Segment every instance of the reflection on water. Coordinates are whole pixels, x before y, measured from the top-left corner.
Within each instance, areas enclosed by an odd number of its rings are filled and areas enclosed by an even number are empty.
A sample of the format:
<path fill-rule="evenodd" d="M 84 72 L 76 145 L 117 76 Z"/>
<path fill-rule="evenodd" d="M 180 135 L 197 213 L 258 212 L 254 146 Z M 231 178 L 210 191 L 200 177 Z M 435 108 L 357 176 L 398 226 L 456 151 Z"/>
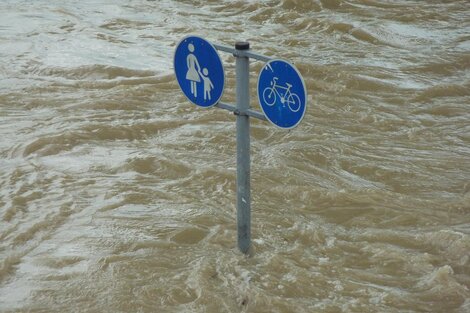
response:
<path fill-rule="evenodd" d="M 89 1 L 73 2 L 4 0 L 0 5 L 0 170 L 0 312 L 101 312 L 105 311 L 138 312 L 468 312 L 470 308 L 470 129 L 469 20 L 467 1 L 444 2 L 340 0 L 300 1 Z M 173 75 L 172 60 L 176 42 L 190 34 L 197 34 L 215 43 L 230 45 L 239 40 L 248 40 L 256 52 L 293 61 L 305 78 L 310 106 L 299 128 L 285 132 L 258 120 L 252 122 L 252 257 L 244 257 L 236 249 L 235 200 L 235 128 L 233 115 L 218 109 L 202 110 L 189 103 L 181 93 Z M 234 102 L 234 59 L 224 54 L 227 84 L 223 100 Z M 252 107 L 259 110 L 254 89 L 261 62 L 251 62 Z"/>

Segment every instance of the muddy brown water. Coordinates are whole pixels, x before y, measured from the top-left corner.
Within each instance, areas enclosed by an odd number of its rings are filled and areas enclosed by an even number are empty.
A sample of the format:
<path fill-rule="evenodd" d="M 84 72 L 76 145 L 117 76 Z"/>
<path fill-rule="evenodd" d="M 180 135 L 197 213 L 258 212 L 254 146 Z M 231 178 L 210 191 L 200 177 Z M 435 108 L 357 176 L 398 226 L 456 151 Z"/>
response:
<path fill-rule="evenodd" d="M 0 10 L 0 312 L 470 312 L 470 7 L 468 1 L 300 0 L 229 1 L 123 0 L 108 1 L 2 0 Z M 248 40 L 255 52 L 292 61 L 304 76 L 309 95 L 309 107 L 301 125 L 290 131 L 278 130 L 267 122 L 252 121 L 252 210 L 253 252 L 246 258 L 236 248 L 235 167 L 235 125 L 233 115 L 221 109 L 200 110 L 186 100 L 174 79 L 172 60 L 176 42 L 190 34 L 200 35 L 215 43 L 232 45 L 239 40 Z M 223 53 L 227 82 L 223 101 L 234 102 L 234 59 Z M 261 62 L 251 62 L 252 108 L 259 109 L 254 91 Z"/>

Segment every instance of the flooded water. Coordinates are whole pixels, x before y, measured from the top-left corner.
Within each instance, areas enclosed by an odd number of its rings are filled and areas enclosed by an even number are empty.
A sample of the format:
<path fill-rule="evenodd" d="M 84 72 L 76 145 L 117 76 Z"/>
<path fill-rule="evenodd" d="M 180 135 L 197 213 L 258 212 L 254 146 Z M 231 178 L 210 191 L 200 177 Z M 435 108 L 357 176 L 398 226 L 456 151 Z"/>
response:
<path fill-rule="evenodd" d="M 211 1 L 193 0 L 35 1 L 3 0 L 0 4 L 0 278 L 0 312 L 470 312 L 470 8 L 468 0 L 455 1 L 317 0 Z M 261 121 L 252 120 L 252 253 L 247 257 L 237 250 L 235 183 L 236 174 L 235 117 L 223 109 L 199 109 L 183 96 L 174 77 L 172 59 L 177 42 L 192 33 L 216 43 L 233 46 L 236 41 L 248 40 L 254 52 L 292 61 L 304 77 L 309 96 L 308 109 L 302 124 L 287 132 Z M 222 52 L 227 84 L 222 100 L 233 104 L 235 96 L 234 58 Z M 263 62 L 251 62 L 252 107 L 259 111 L 255 91 L 256 79 Z"/>

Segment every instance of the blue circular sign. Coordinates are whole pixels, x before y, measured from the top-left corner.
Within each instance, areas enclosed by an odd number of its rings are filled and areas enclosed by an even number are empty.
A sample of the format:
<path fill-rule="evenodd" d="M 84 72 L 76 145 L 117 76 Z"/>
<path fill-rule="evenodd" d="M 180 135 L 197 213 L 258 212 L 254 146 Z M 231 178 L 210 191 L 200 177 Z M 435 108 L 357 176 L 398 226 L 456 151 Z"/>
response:
<path fill-rule="evenodd" d="M 223 64 L 216 50 L 212 44 L 204 39 L 196 36 L 189 36 L 182 39 L 177 46 L 174 55 L 174 70 L 179 86 L 188 100 L 197 105 L 203 107 L 211 107 L 218 103 L 223 94 L 225 78 Z"/>
<path fill-rule="evenodd" d="M 258 78 L 258 97 L 260 105 L 266 117 L 270 122 L 279 127 L 285 129 L 289 129 L 298 125 L 305 115 L 306 107 L 307 93 L 304 81 L 298 70 L 288 62 L 281 60 L 271 60 L 262 68 Z"/>

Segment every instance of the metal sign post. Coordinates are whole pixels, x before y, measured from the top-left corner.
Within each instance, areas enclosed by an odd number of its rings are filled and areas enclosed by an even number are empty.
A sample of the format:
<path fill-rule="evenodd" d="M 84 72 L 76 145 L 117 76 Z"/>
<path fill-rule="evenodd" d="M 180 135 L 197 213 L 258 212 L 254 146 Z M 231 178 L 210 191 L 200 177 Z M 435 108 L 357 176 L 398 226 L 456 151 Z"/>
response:
<path fill-rule="evenodd" d="M 251 245 L 251 205 L 250 182 L 250 117 L 268 121 L 281 128 L 289 129 L 298 125 L 305 115 L 307 94 L 304 81 L 297 69 L 288 62 L 281 60 L 273 60 L 268 57 L 251 52 L 249 42 L 237 42 L 234 49 L 230 47 L 210 43 L 204 39 L 196 36 L 184 37 L 177 46 L 174 57 L 174 68 L 176 77 L 182 91 L 189 100 L 200 107 L 206 107 L 216 106 L 233 112 L 236 116 L 237 142 L 237 216 L 238 248 L 245 254 L 249 253 Z M 224 71 L 222 63 L 216 50 L 231 53 L 236 59 L 236 106 L 219 101 L 222 96 L 224 85 Z M 250 109 L 249 73 L 249 62 L 250 58 L 266 62 L 258 78 L 258 89 L 259 101 L 263 113 Z"/>
<path fill-rule="evenodd" d="M 249 78 L 249 58 L 245 56 L 236 56 L 236 105 L 238 112 L 236 121 L 237 137 L 237 217 L 238 245 L 240 250 L 244 253 L 248 253 L 250 247 L 251 237 L 251 206 L 250 183 L 250 123 L 249 116 L 244 114 L 250 107 Z M 249 49 L 249 43 L 245 42 L 240 42 L 235 45 L 236 50 L 240 50 L 244 51 Z"/>

